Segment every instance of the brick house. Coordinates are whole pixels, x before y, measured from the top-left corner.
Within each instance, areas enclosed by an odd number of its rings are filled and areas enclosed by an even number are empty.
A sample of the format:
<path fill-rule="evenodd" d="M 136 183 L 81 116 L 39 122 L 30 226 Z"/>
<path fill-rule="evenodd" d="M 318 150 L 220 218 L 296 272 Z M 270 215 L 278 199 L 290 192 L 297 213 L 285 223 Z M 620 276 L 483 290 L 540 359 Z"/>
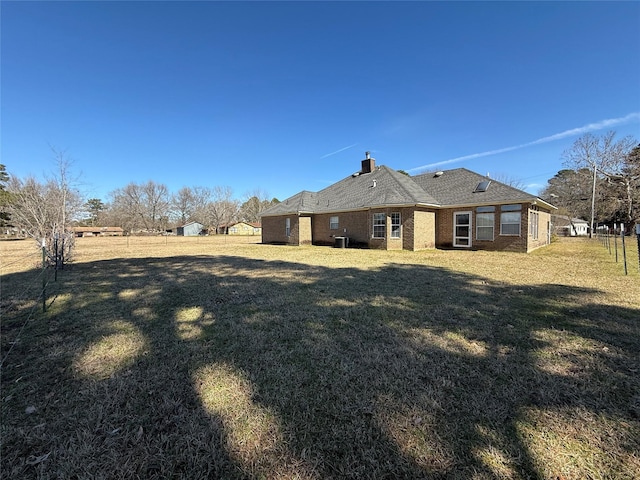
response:
<path fill-rule="evenodd" d="M 366 157 L 361 163 L 361 170 L 318 192 L 303 191 L 262 212 L 262 243 L 333 245 L 358 245 L 371 248 L 416 250 L 432 248 L 451 248 L 529 252 L 550 242 L 550 216 L 555 207 L 533 195 L 463 168 L 427 173 L 415 176 L 409 176 L 385 166 L 377 166 L 367 151 Z"/>

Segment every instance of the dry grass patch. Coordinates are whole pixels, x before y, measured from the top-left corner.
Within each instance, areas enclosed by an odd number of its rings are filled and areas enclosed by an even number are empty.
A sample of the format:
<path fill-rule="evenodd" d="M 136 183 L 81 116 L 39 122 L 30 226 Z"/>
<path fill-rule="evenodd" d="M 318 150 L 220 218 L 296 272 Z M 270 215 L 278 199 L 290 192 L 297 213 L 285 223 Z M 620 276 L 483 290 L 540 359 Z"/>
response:
<path fill-rule="evenodd" d="M 2 478 L 458 478 L 463 479 L 634 478 L 640 449 L 640 274 L 623 275 L 607 251 L 595 241 L 562 241 L 528 255 L 465 251 L 392 252 L 311 247 L 278 247 L 211 238 L 78 239 L 77 259 L 48 290 L 49 310 L 25 323 L 35 299 L 6 303 L 5 298 L 19 298 L 33 281 L 35 271 L 27 267 L 3 270 L 2 357 L 13 348 L 2 368 Z"/>
<path fill-rule="evenodd" d="M 85 350 L 79 354 L 73 363 L 73 368 L 79 375 L 98 380 L 107 378 L 121 370 L 133 364 L 146 347 L 146 340 L 140 331 L 128 322 L 114 321 L 108 327 L 116 332 L 103 337 L 92 344 Z"/>
<path fill-rule="evenodd" d="M 518 424 L 518 428 L 530 447 L 533 458 L 543 478 L 554 478 L 560 476 L 568 480 L 591 479 L 595 480 L 614 479 L 630 479 L 637 478 L 640 471 L 640 456 L 637 443 L 637 426 L 630 422 L 622 422 L 617 418 L 594 413 L 586 407 L 575 408 L 541 409 L 529 408 L 524 410 Z"/>

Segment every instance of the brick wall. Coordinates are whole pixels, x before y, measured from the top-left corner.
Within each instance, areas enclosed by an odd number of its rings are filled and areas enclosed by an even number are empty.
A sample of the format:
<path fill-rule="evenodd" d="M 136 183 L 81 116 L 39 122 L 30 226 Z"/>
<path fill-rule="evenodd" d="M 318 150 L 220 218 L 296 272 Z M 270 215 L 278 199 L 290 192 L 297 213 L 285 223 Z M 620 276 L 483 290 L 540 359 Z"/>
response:
<path fill-rule="evenodd" d="M 549 211 L 537 210 L 538 216 L 538 237 L 539 238 L 535 239 L 531 236 L 529 236 L 528 246 L 527 251 L 529 252 L 540 247 L 547 245 L 549 241 L 550 230 L 551 226 L 551 214 Z"/>
<path fill-rule="evenodd" d="M 494 241 L 485 241 L 476 239 L 476 213 L 474 208 L 430 210 L 416 207 L 378 209 L 330 214 L 319 214 L 312 217 L 299 217 L 295 215 L 262 218 L 262 239 L 264 243 L 284 243 L 294 245 L 303 245 L 313 243 L 317 245 L 334 245 L 336 236 L 348 236 L 351 244 L 363 244 L 370 248 L 392 250 L 397 249 L 418 250 L 430 248 L 453 248 L 453 212 L 472 211 L 472 249 L 526 252 L 547 244 L 550 212 L 538 210 L 538 239 L 529 235 L 529 217 L 530 205 L 524 204 L 521 213 L 521 235 L 500 235 L 500 206 L 496 206 L 494 218 Z M 373 226 L 373 213 L 384 212 L 387 218 L 386 227 L 386 238 L 372 238 Z M 401 212 L 401 239 L 391 238 L 391 216 L 392 212 Z M 290 218 L 291 232 L 290 238 L 285 235 L 285 218 Z M 333 215 L 338 217 L 338 229 L 330 229 L 330 219 Z"/>
<path fill-rule="evenodd" d="M 418 250 L 431 248 L 435 248 L 436 234 L 436 215 L 435 211 L 417 210 L 411 209 L 411 214 L 406 223 L 406 228 L 414 231 L 406 232 L 410 235 L 405 235 L 406 249 L 413 250 Z M 411 242 L 412 245 L 409 244 L 409 238 Z M 403 221 L 403 229 L 405 226 Z"/>
<path fill-rule="evenodd" d="M 279 216 L 277 217 L 262 217 L 261 221 L 262 225 L 262 243 L 287 243 L 288 239 L 285 234 L 285 216 Z"/>
<path fill-rule="evenodd" d="M 297 236 L 298 240 L 297 245 L 310 245 L 312 242 L 312 217 L 308 216 L 302 216 L 298 218 L 296 223 L 297 225 Z"/>
<path fill-rule="evenodd" d="M 450 209 L 436 210 L 436 247 L 441 248 L 451 248 L 453 245 L 453 214 L 454 210 Z"/>
<path fill-rule="evenodd" d="M 523 204 L 521 212 L 521 230 L 520 235 L 500 235 L 500 206 L 496 204 L 496 209 L 494 213 L 494 240 L 478 240 L 476 237 L 476 214 L 475 207 L 469 208 L 468 207 L 453 209 L 444 209 L 436 211 L 436 220 L 438 227 L 436 235 L 436 246 L 440 248 L 453 248 L 453 232 L 454 212 L 472 211 L 472 234 L 471 249 L 480 250 L 496 250 L 505 251 L 526 252 L 532 249 L 532 240 L 529 236 L 528 213 L 529 204 Z M 541 210 L 540 215 L 539 237 L 533 248 L 546 244 L 546 219 L 543 223 L 543 218 L 548 218 Z"/>
<path fill-rule="evenodd" d="M 311 217 L 301 217 L 294 214 L 274 217 L 262 217 L 262 243 L 268 243 L 298 245 L 311 243 Z M 286 237 L 286 219 L 290 218 L 290 236 Z"/>
<path fill-rule="evenodd" d="M 345 236 L 349 237 L 351 243 L 368 244 L 371 229 L 370 224 L 370 220 L 371 216 L 369 211 L 364 211 L 345 212 L 329 214 L 319 214 L 314 216 L 312 224 L 313 239 L 313 243 L 319 245 L 329 245 L 334 243 L 334 237 L 339 236 Z M 333 215 L 338 217 L 338 229 L 330 229 L 330 219 Z"/>

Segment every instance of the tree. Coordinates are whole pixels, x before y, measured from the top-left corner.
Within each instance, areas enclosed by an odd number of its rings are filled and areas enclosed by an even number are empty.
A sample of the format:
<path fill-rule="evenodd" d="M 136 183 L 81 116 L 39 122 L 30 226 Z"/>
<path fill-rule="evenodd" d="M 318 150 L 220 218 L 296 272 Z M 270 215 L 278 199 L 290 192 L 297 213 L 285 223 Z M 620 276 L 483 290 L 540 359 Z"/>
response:
<path fill-rule="evenodd" d="M 590 133 L 585 134 L 577 139 L 572 146 L 562 154 L 564 165 L 576 171 L 585 168 L 592 172 L 591 205 L 591 236 L 593 232 L 596 210 L 596 195 L 598 183 L 598 179 L 605 179 L 610 182 L 621 175 L 626 158 L 631 149 L 637 142 L 632 137 L 628 136 L 619 140 L 615 139 L 615 132 L 611 131 L 600 137 L 597 137 Z"/>
<path fill-rule="evenodd" d="M 89 221 L 92 226 L 96 226 L 100 224 L 101 216 L 106 208 L 105 204 L 100 199 L 96 198 L 91 198 L 86 202 L 85 207 L 89 214 Z"/>
<path fill-rule="evenodd" d="M 0 227 L 8 226 L 11 218 L 11 216 L 8 210 L 10 201 L 10 195 L 7 189 L 10 177 L 6 171 L 6 166 L 0 163 Z"/>
<path fill-rule="evenodd" d="M 634 223 L 640 223 L 640 144 L 638 144 L 627 154 L 624 164 L 621 170 L 620 183 L 623 187 L 623 203 L 624 221 L 630 229 Z"/>
<path fill-rule="evenodd" d="M 195 208 L 194 207 L 194 199 L 192 191 L 190 187 L 184 187 L 171 197 L 171 202 L 172 218 L 182 225 L 186 224 L 193 216 Z"/>
<path fill-rule="evenodd" d="M 541 198 L 558 207 L 558 213 L 569 217 L 570 223 L 575 218 L 589 218 L 590 214 L 591 182 L 591 172 L 586 167 L 578 170 L 565 169 L 561 170 L 552 178 L 548 180 L 547 185 L 540 193 Z"/>
<path fill-rule="evenodd" d="M 111 201 L 111 215 L 123 229 L 128 231 L 139 230 L 144 230 L 148 232 L 155 232 L 164 230 L 168 221 L 170 211 L 170 200 L 168 188 L 163 184 L 158 184 L 152 181 L 142 184 L 131 183 L 110 193 Z"/>
<path fill-rule="evenodd" d="M 43 183 L 32 177 L 22 180 L 12 176 L 7 187 L 10 194 L 9 210 L 14 223 L 39 243 L 43 241 L 49 252 L 54 252 L 54 245 L 58 239 L 65 237 L 69 240 L 65 242 L 65 251 L 61 252 L 65 258 L 69 258 L 73 247 L 73 236 L 69 230 L 69 223 L 82 212 L 83 198 L 77 186 L 77 182 L 71 174 L 71 163 L 64 151 L 57 151 L 52 148 L 57 165 L 57 172 Z"/>
<path fill-rule="evenodd" d="M 211 189 L 207 187 L 184 187 L 178 191 L 178 193 L 173 195 L 171 202 L 172 218 L 181 224 L 185 224 L 189 221 L 197 221 L 204 224 L 207 218 L 207 207 L 212 198 L 213 194 Z"/>
<path fill-rule="evenodd" d="M 526 184 L 522 180 L 503 173 L 499 173 L 492 176 L 491 178 L 496 181 L 510 186 L 518 189 L 523 190 L 526 188 Z"/>
<path fill-rule="evenodd" d="M 214 230 L 217 234 L 221 226 L 227 226 L 237 219 L 239 208 L 239 202 L 233 199 L 231 187 L 224 187 L 218 186 L 213 188 L 212 193 L 212 201 L 208 204 L 207 211 L 208 223 Z"/>
<path fill-rule="evenodd" d="M 268 193 L 258 189 L 245 195 L 246 200 L 241 205 L 239 213 L 239 219 L 246 222 L 259 222 L 261 212 L 272 205 L 272 201 L 268 200 Z"/>

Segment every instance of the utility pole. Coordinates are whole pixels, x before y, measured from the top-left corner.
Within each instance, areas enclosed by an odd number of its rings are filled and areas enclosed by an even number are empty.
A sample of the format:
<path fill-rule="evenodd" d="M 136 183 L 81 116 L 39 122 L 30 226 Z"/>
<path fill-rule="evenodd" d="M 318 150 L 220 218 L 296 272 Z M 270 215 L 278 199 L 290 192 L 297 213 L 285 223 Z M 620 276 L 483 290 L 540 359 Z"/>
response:
<path fill-rule="evenodd" d="M 597 169 L 597 165 L 594 161 L 593 165 L 594 169 L 593 178 L 592 197 L 591 206 L 591 222 L 589 238 L 593 238 L 594 221 L 595 213 L 595 195 L 596 189 Z"/>

